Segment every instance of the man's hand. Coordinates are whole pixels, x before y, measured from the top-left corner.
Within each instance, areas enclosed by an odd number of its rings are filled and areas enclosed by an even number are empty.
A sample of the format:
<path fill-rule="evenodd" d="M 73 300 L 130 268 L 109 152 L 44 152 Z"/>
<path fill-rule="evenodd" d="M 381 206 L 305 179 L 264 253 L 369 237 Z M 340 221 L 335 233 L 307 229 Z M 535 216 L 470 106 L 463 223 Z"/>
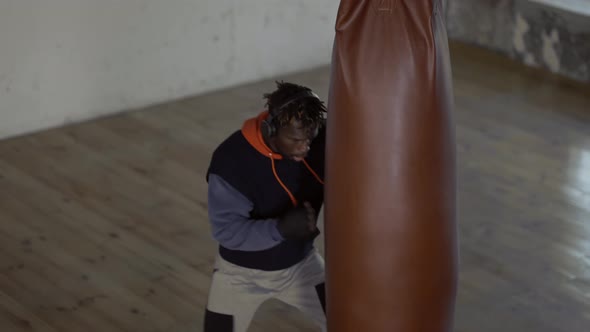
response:
<path fill-rule="evenodd" d="M 315 211 L 311 205 L 307 202 L 306 202 L 301 206 L 296 207 L 286 212 L 284 216 L 279 219 L 277 227 L 284 239 L 303 240 L 315 237 L 319 233 L 316 224 L 317 220 Z"/>

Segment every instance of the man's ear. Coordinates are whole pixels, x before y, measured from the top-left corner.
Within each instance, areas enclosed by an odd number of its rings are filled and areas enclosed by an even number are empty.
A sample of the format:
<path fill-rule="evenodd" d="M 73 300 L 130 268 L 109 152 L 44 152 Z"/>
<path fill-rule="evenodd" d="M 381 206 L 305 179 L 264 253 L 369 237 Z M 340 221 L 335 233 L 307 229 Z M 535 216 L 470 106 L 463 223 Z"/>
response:
<path fill-rule="evenodd" d="M 273 138 L 271 137 L 276 136 L 276 132 L 274 131 L 272 127 L 272 123 L 267 119 L 267 120 L 262 121 L 261 126 L 261 132 L 263 136 L 264 137 L 269 138 Z"/>
<path fill-rule="evenodd" d="M 263 137 L 268 137 L 269 133 L 269 126 L 267 121 L 265 120 L 264 119 L 261 123 L 260 129 Z"/>

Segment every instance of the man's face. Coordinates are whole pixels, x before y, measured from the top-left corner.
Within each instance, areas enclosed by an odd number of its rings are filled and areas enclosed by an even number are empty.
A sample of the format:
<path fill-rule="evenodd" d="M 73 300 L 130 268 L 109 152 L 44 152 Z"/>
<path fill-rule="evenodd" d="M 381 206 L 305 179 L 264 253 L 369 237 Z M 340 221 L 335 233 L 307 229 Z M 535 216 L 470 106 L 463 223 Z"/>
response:
<path fill-rule="evenodd" d="M 296 161 L 301 161 L 306 157 L 310 147 L 311 141 L 317 136 L 318 132 L 317 126 L 310 128 L 304 128 L 299 120 L 293 119 L 287 125 L 279 129 L 278 130 L 273 142 L 278 152 L 286 158 L 292 159 Z"/>

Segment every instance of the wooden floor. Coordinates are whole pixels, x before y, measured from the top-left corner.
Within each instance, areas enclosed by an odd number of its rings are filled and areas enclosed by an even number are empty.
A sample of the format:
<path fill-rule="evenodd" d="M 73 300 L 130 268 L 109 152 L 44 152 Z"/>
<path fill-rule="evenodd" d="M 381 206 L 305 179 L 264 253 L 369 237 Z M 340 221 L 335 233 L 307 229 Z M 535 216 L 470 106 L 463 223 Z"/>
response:
<path fill-rule="evenodd" d="M 97 332 L 140 331 L 182 332 L 200 331 L 215 247 L 208 230 L 205 173 L 212 150 L 223 138 L 262 108 L 261 93 L 274 89 L 273 79 L 169 104 L 0 142 L 0 331 Z M 555 332 L 582 332 L 590 330 L 590 88 L 577 86 L 528 70 L 490 54 L 455 44 L 452 49 L 455 84 L 459 182 L 458 186 L 461 253 L 460 285 L 457 304 L 456 332 L 516 331 Z M 318 331 L 299 313 L 277 302 L 269 302 L 256 314 L 251 331 Z M 328 67 L 280 78 L 313 86 L 325 99 L 329 81 Z"/>

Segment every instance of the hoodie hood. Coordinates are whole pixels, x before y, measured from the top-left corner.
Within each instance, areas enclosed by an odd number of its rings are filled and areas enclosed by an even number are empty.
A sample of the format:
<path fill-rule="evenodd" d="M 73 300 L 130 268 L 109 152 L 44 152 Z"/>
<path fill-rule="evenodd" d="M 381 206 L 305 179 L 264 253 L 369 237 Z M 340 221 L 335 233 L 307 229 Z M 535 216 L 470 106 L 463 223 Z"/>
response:
<path fill-rule="evenodd" d="M 281 180 L 277 173 L 275 165 L 275 160 L 279 160 L 284 159 L 282 155 L 271 150 L 266 144 L 262 135 L 261 126 L 264 120 L 268 118 L 269 114 L 268 111 L 263 111 L 256 117 L 246 120 L 243 125 L 241 131 L 243 135 L 250 145 L 263 155 L 271 159 L 271 168 L 275 178 L 289 196 L 294 206 L 299 205 L 293 194 Z M 310 171 L 317 181 L 323 184 L 323 180 L 319 178 L 317 174 L 309 165 L 305 160 L 302 161 L 306 168 Z"/>
<path fill-rule="evenodd" d="M 241 131 L 243 135 L 250 144 L 252 146 L 259 152 L 264 155 L 272 159 L 279 160 L 283 159 L 283 156 L 278 153 L 272 151 L 266 144 L 263 138 L 261 129 L 262 123 L 269 115 L 268 111 L 263 111 L 256 117 L 246 120 L 243 124 Z"/>

